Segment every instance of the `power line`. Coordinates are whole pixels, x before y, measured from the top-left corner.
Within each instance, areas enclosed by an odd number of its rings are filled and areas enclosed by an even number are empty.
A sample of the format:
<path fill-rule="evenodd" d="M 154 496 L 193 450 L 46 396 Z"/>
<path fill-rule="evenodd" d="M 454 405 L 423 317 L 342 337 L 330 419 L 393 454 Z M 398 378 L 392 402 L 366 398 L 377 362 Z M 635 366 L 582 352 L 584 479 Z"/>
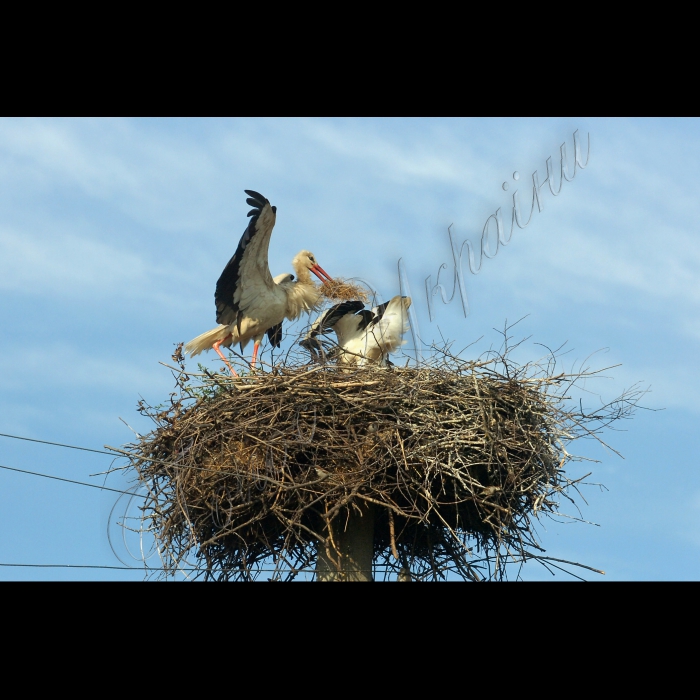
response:
<path fill-rule="evenodd" d="M 7 437 L 15 439 L 27 441 L 85 451 L 108 455 L 114 458 L 130 458 L 136 456 L 125 450 L 118 448 L 108 447 L 112 452 L 48 441 L 7 434 L 0 433 L 0 437 Z M 225 471 L 215 468 L 192 465 L 179 465 L 172 462 L 150 458 L 144 458 L 144 461 L 161 464 L 174 468 L 184 468 L 205 471 L 213 471 L 222 474 L 235 475 L 236 472 Z M 79 484 L 84 482 L 75 482 Z"/>
<path fill-rule="evenodd" d="M 54 569 L 58 568 L 71 569 L 114 570 L 119 570 L 146 573 L 166 572 L 172 574 L 179 572 L 204 572 L 204 569 L 196 567 L 179 567 L 172 569 L 145 567 L 141 568 L 125 566 L 105 565 L 46 564 L 0 563 L 0 567 L 11 568 L 45 568 Z M 272 573 L 319 574 L 315 569 L 305 568 L 296 569 L 288 568 L 256 568 L 250 573 Z M 384 567 L 379 567 L 371 570 L 372 574 L 400 573 L 398 571 Z M 421 579 L 420 575 L 411 574 L 412 580 L 419 582 Z M 556 567 L 565 573 L 580 578 L 575 574 L 560 567 Z M 584 567 L 599 574 L 605 572 L 589 567 Z M 544 557 L 544 559 L 556 561 L 564 560 Z M 229 569 L 225 571 L 240 571 L 240 569 Z M 565 563 L 581 566 L 572 562 Z M 356 573 L 363 570 L 355 570 Z"/>
<path fill-rule="evenodd" d="M 6 437 L 21 440 L 85 451 L 108 455 L 114 458 L 130 458 L 134 455 L 125 450 L 118 448 L 108 447 L 114 452 L 109 452 L 101 450 L 36 439 L 13 435 L 0 433 L 0 437 Z M 203 471 L 214 471 L 223 474 L 235 475 L 237 472 L 229 472 L 214 468 L 208 467 L 202 467 L 194 465 L 180 465 L 165 461 L 152 458 L 148 458 L 143 461 L 162 464 L 175 468 L 185 468 Z M 79 484 L 84 482 L 75 482 Z"/>
<path fill-rule="evenodd" d="M 144 571 L 148 571 L 149 569 L 141 569 L 135 567 L 121 566 L 95 565 L 84 565 L 62 564 L 30 564 L 8 563 L 0 563 L 0 567 L 13 567 L 36 568 L 65 568 L 88 569 L 114 569 L 121 570 Z M 153 571 L 160 571 L 166 569 L 150 569 Z"/>
<path fill-rule="evenodd" d="M 178 567 L 173 569 L 169 569 L 154 567 L 145 567 L 141 568 L 125 566 L 105 565 L 85 565 L 63 564 L 34 564 L 12 563 L 0 563 L 0 567 L 17 568 L 57 568 L 90 569 L 124 570 L 149 573 L 154 572 L 163 572 L 176 573 L 179 571 L 186 572 L 205 571 L 205 569 L 196 567 Z M 268 568 L 256 568 L 250 573 L 287 573 L 291 572 L 296 573 L 316 573 L 315 569 L 304 568 L 298 569 L 286 568 L 282 569 Z M 229 569 L 225 571 L 240 571 L 240 569 Z M 353 570 L 356 572 L 365 570 Z M 374 573 L 378 570 L 372 570 Z"/>
<path fill-rule="evenodd" d="M 151 572 L 163 572 L 176 573 L 179 571 L 186 571 L 188 572 L 203 571 L 206 569 L 195 567 L 178 567 L 173 569 L 169 569 L 153 567 L 143 567 L 143 568 L 124 566 L 104 565 L 85 565 L 63 564 L 32 564 L 10 563 L 0 563 L 0 567 L 17 568 L 58 568 L 91 569 L 126 570 L 130 571 L 150 573 Z M 315 569 L 295 569 L 287 568 L 283 569 L 263 568 L 264 569 L 255 568 L 251 573 L 265 572 L 268 573 L 274 572 L 283 573 L 293 572 L 298 573 L 315 573 Z M 241 571 L 238 569 L 230 569 L 226 571 Z"/>
<path fill-rule="evenodd" d="M 11 467 L 3 465 L 0 465 L 0 469 L 3 469 L 28 474 L 61 481 L 69 483 L 81 485 L 102 490 L 106 490 L 128 495 L 134 495 L 134 493 L 113 488 L 70 479 L 50 475 Z"/>
<path fill-rule="evenodd" d="M 208 471 L 215 472 L 221 475 L 236 475 L 239 473 L 212 467 L 206 467 L 189 464 L 177 464 L 173 462 L 154 458 L 147 458 L 138 456 L 120 448 L 105 446 L 114 452 L 109 452 L 82 447 L 47 441 L 0 433 L 0 436 L 21 440 L 34 442 L 80 450 L 108 455 L 114 458 L 136 458 L 152 464 L 162 464 L 171 468 L 176 468 L 203 471 Z M 59 477 L 48 477 L 57 479 Z M 13 468 L 6 467 L 8 470 Z M 90 484 L 85 485 L 95 486 Z"/>
<path fill-rule="evenodd" d="M 42 440 L 7 434 L 0 433 L 0 437 L 6 437 L 21 440 L 56 446 L 91 452 L 108 455 L 113 457 L 117 456 L 112 453 L 101 450 L 65 444 Z"/>
<path fill-rule="evenodd" d="M 182 571 L 200 571 L 201 569 L 194 567 L 178 568 L 173 570 L 162 568 L 154 568 L 146 567 L 142 568 L 125 566 L 103 565 L 87 565 L 65 564 L 34 564 L 12 563 L 0 563 L 0 567 L 17 568 L 60 568 L 83 569 L 125 570 L 139 572 L 150 572 L 169 571 L 173 572 Z M 258 571 L 276 571 L 273 569 L 255 570 Z"/>

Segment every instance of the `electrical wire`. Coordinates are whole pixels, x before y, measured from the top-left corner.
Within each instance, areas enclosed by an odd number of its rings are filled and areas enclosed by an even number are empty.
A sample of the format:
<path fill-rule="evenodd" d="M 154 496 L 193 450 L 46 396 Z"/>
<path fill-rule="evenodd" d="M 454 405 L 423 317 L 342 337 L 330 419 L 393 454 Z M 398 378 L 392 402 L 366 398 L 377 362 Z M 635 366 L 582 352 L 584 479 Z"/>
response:
<path fill-rule="evenodd" d="M 4 437 L 21 440 L 50 445 L 91 452 L 113 456 L 115 456 L 113 453 L 95 449 L 71 445 L 36 439 L 13 435 L 0 433 L 0 437 Z"/>
<path fill-rule="evenodd" d="M 134 567 L 121 566 L 95 565 L 49 564 L 28 564 L 0 563 L 0 567 L 51 568 L 109 569 L 154 572 L 167 570 L 160 568 L 148 568 L 138 569 Z M 115 492 L 124 495 L 135 495 L 133 491 L 125 491 L 108 487 L 27 470 L 0 465 L 0 469 L 22 473 L 103 490 Z M 55 446 L 108 455 L 113 457 L 118 456 L 113 453 L 94 449 L 13 435 L 0 433 L 0 437 L 5 437 Z M 579 566 L 597 573 L 604 574 L 604 572 L 595 568 L 552 557 L 535 557 L 551 562 L 555 561 L 571 565 Z M 280 569 L 256 569 L 260 572 L 280 572 Z M 177 568 L 182 571 L 200 571 L 196 568 Z M 299 573 L 311 571 L 306 569 L 294 570 Z M 563 569 L 555 567 L 571 575 L 576 575 Z"/>
<path fill-rule="evenodd" d="M 165 572 L 176 573 L 179 571 L 202 571 L 202 569 L 195 567 L 178 567 L 172 570 L 163 568 L 153 567 L 143 567 L 143 568 L 124 566 L 104 565 L 85 565 L 63 564 L 31 564 L 9 563 L 0 563 L 0 567 L 23 568 L 58 568 L 91 569 L 124 570 L 149 573 L 152 572 Z M 302 573 L 316 573 L 314 569 L 301 568 L 303 569 L 256 568 L 253 573 L 264 572 L 270 572 L 285 573 L 289 572 Z"/>
<path fill-rule="evenodd" d="M 7 434 L 0 433 L 0 437 L 5 437 L 44 444 L 91 452 L 108 455 L 114 458 L 123 458 L 133 456 L 128 451 L 117 448 L 107 446 L 112 452 L 54 442 Z M 153 463 L 163 464 L 172 468 L 186 468 L 191 470 L 208 471 L 215 471 L 222 475 L 235 475 L 235 472 L 224 471 L 215 468 L 192 465 L 180 465 L 167 461 L 150 458 L 145 461 Z"/>
<path fill-rule="evenodd" d="M 0 465 L 0 469 L 2 469 L 52 479 L 69 483 L 81 485 L 102 490 L 112 491 L 118 493 L 128 495 L 134 495 L 133 492 L 130 492 L 112 488 L 75 480 L 59 477 L 37 472 L 15 468 L 3 465 Z"/>

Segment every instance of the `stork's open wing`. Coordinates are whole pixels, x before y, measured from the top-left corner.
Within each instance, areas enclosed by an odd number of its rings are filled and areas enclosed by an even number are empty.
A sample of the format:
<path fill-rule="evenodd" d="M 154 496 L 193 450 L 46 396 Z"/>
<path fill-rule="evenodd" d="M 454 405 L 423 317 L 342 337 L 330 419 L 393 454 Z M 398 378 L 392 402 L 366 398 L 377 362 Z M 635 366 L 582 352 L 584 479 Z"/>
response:
<path fill-rule="evenodd" d="M 369 325 L 368 332 L 374 341 L 383 353 L 390 353 L 395 351 L 405 343 L 403 336 L 410 328 L 407 311 L 411 304 L 410 297 L 397 295 L 388 302 L 373 309 L 375 316 L 373 320 Z"/>
<path fill-rule="evenodd" d="M 319 341 L 315 339 L 317 336 L 335 328 L 340 320 L 347 316 L 351 323 L 356 323 L 360 317 L 354 315 L 364 308 L 364 304 L 359 301 L 346 301 L 335 305 L 324 311 L 316 320 L 312 325 L 304 338 L 299 344 L 312 351 L 320 347 Z"/>
<path fill-rule="evenodd" d="M 373 307 L 371 311 L 366 310 L 362 312 L 360 321 L 357 327 L 357 332 L 361 332 L 367 328 L 375 326 L 382 318 L 391 301 L 382 304 L 376 307 Z"/>
<path fill-rule="evenodd" d="M 331 307 L 322 314 L 312 327 L 312 332 L 317 325 L 316 331 L 322 333 L 333 329 L 339 320 L 347 315 L 353 315 L 365 308 L 364 303 L 358 300 L 342 302 Z"/>
<path fill-rule="evenodd" d="M 240 328 L 240 321 L 247 307 L 265 288 L 272 289 L 274 284 L 268 265 L 268 251 L 270 238 L 276 219 L 276 207 L 271 206 L 267 199 L 255 191 L 244 190 L 250 197 L 246 200 L 254 209 L 247 215 L 252 217 L 249 224 L 240 240 L 236 251 L 224 269 L 216 285 L 215 298 L 217 312 L 216 319 L 219 324 L 229 325 L 235 323 Z"/>

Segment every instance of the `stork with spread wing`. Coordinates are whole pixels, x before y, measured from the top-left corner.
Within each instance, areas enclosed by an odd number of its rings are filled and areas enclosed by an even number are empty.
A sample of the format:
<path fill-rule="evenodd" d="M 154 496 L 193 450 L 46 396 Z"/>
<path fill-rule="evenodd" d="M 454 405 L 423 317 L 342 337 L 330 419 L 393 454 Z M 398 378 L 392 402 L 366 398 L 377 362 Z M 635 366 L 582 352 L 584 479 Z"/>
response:
<path fill-rule="evenodd" d="M 242 351 L 250 340 L 255 340 L 251 366 L 255 365 L 260 344 L 266 332 L 273 346 L 279 347 L 283 319 L 294 320 L 305 311 L 313 310 L 320 300 L 321 292 L 310 276 L 311 271 L 323 282 L 332 278 L 319 266 L 312 252 L 301 250 L 291 262 L 298 278 L 287 272 L 272 279 L 268 264 L 268 251 L 271 234 L 276 220 L 276 210 L 265 197 L 255 191 L 244 190 L 250 197 L 245 201 L 254 208 L 248 215 L 251 219 L 233 256 L 224 269 L 217 283 L 215 294 L 217 327 L 200 335 L 186 344 L 185 351 L 194 356 L 212 347 L 228 366 L 233 375 L 237 375 L 219 348 L 239 343 Z"/>
<path fill-rule="evenodd" d="M 365 310 L 362 301 L 348 301 L 337 304 L 324 311 L 314 323 L 300 344 L 316 356 L 324 350 L 318 336 L 333 330 L 337 334 L 338 346 L 329 353 L 330 357 L 337 357 L 339 365 L 364 365 L 369 363 L 386 364 L 388 355 L 404 345 L 403 335 L 410 329 L 407 312 L 412 302 L 409 297 L 396 295 L 389 301 L 370 310 Z"/>

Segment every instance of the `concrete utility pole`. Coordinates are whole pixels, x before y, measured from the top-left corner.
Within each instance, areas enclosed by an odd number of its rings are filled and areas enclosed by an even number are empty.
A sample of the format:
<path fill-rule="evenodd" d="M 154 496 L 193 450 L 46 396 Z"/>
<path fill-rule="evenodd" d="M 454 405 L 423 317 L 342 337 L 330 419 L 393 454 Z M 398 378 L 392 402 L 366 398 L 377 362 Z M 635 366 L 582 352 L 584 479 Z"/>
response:
<path fill-rule="evenodd" d="M 316 577 L 318 581 L 373 581 L 372 570 L 375 510 L 373 506 L 363 507 L 362 515 L 352 508 L 347 519 L 342 515 L 336 518 L 333 524 L 333 539 L 337 548 L 336 552 L 329 541 L 329 552 L 320 544 L 316 567 Z M 329 557 L 329 553 L 336 561 L 340 560 L 338 565 Z"/>

